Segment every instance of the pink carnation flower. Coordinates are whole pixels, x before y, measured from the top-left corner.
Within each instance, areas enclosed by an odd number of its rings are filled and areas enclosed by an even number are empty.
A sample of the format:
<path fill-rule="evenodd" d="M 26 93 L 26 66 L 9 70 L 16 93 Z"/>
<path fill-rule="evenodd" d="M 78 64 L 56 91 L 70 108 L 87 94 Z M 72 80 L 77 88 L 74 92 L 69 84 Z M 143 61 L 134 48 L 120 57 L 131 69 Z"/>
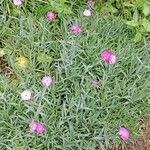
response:
<path fill-rule="evenodd" d="M 43 85 L 43 86 L 48 87 L 52 84 L 53 80 L 52 80 L 51 76 L 47 76 L 43 77 L 41 81 Z"/>
<path fill-rule="evenodd" d="M 37 123 L 36 132 L 36 133 L 41 134 L 45 131 L 44 125 L 40 123 Z"/>
<path fill-rule="evenodd" d="M 19 6 L 22 4 L 22 0 L 13 0 L 14 5 Z"/>
<path fill-rule="evenodd" d="M 50 10 L 47 14 L 47 19 L 50 21 L 54 20 L 56 17 L 55 13 L 54 13 L 51 11 Z"/>
<path fill-rule="evenodd" d="M 91 16 L 91 11 L 87 9 L 85 9 L 83 13 L 83 15 L 87 17 L 90 16 Z"/>
<path fill-rule="evenodd" d="M 29 124 L 30 133 L 31 132 L 36 132 L 37 124 L 36 122 L 33 122 Z"/>
<path fill-rule="evenodd" d="M 30 132 L 35 133 L 42 134 L 45 130 L 45 128 L 43 124 L 41 123 L 33 122 L 29 124 L 29 126 Z"/>
<path fill-rule="evenodd" d="M 31 92 L 28 90 L 24 90 L 21 94 L 22 101 L 23 100 L 25 100 L 26 101 L 31 99 Z"/>
<path fill-rule="evenodd" d="M 92 9 L 93 5 L 94 5 L 94 1 L 92 0 L 88 0 L 87 3 L 88 8 L 91 9 Z"/>
<path fill-rule="evenodd" d="M 73 24 L 71 27 L 71 32 L 74 33 L 80 33 L 81 32 L 81 28 L 76 24 Z"/>
<path fill-rule="evenodd" d="M 119 129 L 119 134 L 122 140 L 127 141 L 129 138 L 129 133 L 127 129 L 123 127 L 122 127 L 120 128 Z"/>
<path fill-rule="evenodd" d="M 107 50 L 105 50 L 100 54 L 100 58 L 104 61 L 110 64 L 115 64 L 116 62 L 116 56 L 114 54 Z"/>

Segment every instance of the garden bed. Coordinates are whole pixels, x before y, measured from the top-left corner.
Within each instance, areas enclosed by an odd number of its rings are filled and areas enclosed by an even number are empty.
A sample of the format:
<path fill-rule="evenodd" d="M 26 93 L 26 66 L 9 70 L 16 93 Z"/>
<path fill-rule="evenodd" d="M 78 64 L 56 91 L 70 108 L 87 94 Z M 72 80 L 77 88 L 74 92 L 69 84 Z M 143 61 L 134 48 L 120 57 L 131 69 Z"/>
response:
<path fill-rule="evenodd" d="M 149 36 L 143 35 L 139 43 L 135 43 L 135 30 L 128 27 L 121 16 L 112 15 L 110 12 L 106 13 L 101 13 L 97 6 L 93 5 L 91 0 L 87 5 L 86 1 L 63 1 L 59 2 L 51 1 L 19 1 L 22 3 L 15 3 L 3 0 L 1 5 L 0 34 L 0 135 L 0 149 L 29 150 L 45 150 L 49 149 L 54 150 L 104 150 L 113 145 L 125 145 L 126 149 L 147 149 L 149 145 L 149 118 L 144 120 L 140 129 L 139 123 L 142 118 L 150 114 L 149 103 L 150 105 L 150 78 L 149 74 L 150 64 L 150 45 Z M 144 133 L 142 137 L 142 130 Z M 119 149 L 115 147 L 112 149 Z"/>

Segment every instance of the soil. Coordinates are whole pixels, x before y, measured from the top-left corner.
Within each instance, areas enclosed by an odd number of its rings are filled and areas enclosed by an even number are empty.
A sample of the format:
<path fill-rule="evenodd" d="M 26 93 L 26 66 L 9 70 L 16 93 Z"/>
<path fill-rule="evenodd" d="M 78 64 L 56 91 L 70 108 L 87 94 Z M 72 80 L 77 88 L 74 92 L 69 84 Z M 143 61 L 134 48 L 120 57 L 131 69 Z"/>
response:
<path fill-rule="evenodd" d="M 150 150 L 150 118 L 147 118 L 143 120 L 142 123 L 141 127 L 140 127 L 143 131 L 143 135 L 138 138 L 134 143 L 131 143 L 127 144 L 123 149 L 121 145 L 117 147 L 114 146 L 112 149 L 108 149 L 111 150 Z M 95 149 L 96 150 L 100 150 L 97 145 Z"/>
<path fill-rule="evenodd" d="M 0 57 L 0 76 L 1 74 L 7 77 L 11 77 L 13 74 L 14 76 L 14 74 L 11 67 L 9 65 L 5 58 L 6 57 Z"/>
<path fill-rule="evenodd" d="M 143 135 L 137 139 L 137 142 L 136 140 L 134 144 L 131 144 L 133 143 L 127 145 L 125 149 L 126 150 L 150 150 L 150 118 L 146 118 L 145 120 L 144 118 L 142 125 L 141 124 L 141 128 L 143 131 Z"/>

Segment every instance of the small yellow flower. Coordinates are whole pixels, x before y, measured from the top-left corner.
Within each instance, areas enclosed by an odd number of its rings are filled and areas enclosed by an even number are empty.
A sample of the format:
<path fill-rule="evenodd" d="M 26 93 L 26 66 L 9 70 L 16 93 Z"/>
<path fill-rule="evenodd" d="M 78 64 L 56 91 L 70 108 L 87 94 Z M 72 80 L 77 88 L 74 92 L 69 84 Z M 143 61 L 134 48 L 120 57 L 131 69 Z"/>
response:
<path fill-rule="evenodd" d="M 16 56 L 16 63 L 15 61 L 16 65 L 17 66 L 21 68 L 26 68 L 28 65 L 28 59 L 26 57 L 22 56 L 18 56 L 17 58 Z"/>

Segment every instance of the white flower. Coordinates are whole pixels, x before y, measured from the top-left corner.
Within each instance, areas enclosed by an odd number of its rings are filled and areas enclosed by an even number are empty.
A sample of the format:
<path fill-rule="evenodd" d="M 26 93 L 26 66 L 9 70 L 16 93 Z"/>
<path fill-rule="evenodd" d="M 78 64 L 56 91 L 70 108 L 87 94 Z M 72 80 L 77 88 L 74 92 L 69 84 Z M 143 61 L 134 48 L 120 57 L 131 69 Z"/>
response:
<path fill-rule="evenodd" d="M 14 5 L 19 6 L 22 4 L 22 0 L 13 0 Z"/>
<path fill-rule="evenodd" d="M 91 16 L 91 11 L 87 9 L 85 9 L 83 13 L 83 15 L 87 17 L 90 16 Z"/>
<path fill-rule="evenodd" d="M 28 90 L 24 90 L 21 94 L 22 101 L 23 100 L 25 100 L 26 101 L 31 99 L 31 92 Z"/>

